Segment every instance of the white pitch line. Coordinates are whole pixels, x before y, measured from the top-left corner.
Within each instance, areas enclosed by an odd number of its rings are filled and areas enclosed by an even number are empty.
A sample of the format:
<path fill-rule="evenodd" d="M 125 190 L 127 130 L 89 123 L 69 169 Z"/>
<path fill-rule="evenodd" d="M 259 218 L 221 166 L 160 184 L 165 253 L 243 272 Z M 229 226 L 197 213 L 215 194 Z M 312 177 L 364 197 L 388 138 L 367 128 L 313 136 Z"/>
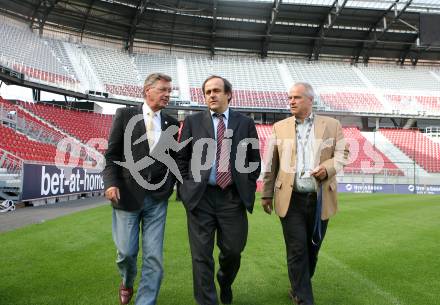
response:
<path fill-rule="evenodd" d="M 390 304 L 399 305 L 403 305 L 405 304 L 395 296 L 388 292 L 384 290 L 378 285 L 361 274 L 355 271 L 351 268 L 339 260 L 323 252 L 318 255 L 328 260 L 339 268 L 342 269 L 352 277 L 373 291 L 378 295 L 386 299 Z"/>

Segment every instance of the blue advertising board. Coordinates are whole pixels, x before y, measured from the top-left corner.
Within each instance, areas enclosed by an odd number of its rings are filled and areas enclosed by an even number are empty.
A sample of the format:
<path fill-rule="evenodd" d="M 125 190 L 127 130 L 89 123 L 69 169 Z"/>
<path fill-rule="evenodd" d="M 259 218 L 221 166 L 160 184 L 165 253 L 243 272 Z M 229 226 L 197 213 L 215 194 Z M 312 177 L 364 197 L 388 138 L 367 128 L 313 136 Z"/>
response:
<path fill-rule="evenodd" d="M 361 183 L 338 183 L 338 192 L 366 193 L 375 193 L 398 194 L 440 194 L 440 185 L 424 185 L 402 184 L 383 184 Z"/>
<path fill-rule="evenodd" d="M 27 200 L 74 194 L 100 191 L 104 191 L 104 183 L 99 170 L 88 169 L 77 167 L 73 168 L 67 167 L 60 167 L 53 165 L 23 163 L 23 178 L 22 195 L 21 200 L 25 201 Z"/>

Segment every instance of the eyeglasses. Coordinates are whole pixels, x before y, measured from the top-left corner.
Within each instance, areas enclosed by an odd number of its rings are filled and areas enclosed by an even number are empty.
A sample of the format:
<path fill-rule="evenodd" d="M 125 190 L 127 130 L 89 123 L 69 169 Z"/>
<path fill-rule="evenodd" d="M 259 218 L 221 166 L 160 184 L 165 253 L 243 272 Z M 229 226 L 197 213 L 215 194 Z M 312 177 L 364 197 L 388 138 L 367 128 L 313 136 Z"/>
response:
<path fill-rule="evenodd" d="M 172 91 L 172 89 L 171 88 L 163 87 L 151 87 L 157 90 L 162 93 L 168 92 L 169 93 L 173 92 Z"/>

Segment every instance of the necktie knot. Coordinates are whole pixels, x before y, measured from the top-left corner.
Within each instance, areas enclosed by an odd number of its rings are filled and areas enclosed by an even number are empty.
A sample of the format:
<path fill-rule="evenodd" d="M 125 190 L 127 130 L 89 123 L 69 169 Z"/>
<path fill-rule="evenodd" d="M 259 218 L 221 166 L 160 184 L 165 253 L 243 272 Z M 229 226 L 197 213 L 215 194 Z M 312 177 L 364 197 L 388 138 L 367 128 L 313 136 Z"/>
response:
<path fill-rule="evenodd" d="M 220 120 L 223 120 L 225 116 L 224 114 L 214 113 L 213 116 Z"/>

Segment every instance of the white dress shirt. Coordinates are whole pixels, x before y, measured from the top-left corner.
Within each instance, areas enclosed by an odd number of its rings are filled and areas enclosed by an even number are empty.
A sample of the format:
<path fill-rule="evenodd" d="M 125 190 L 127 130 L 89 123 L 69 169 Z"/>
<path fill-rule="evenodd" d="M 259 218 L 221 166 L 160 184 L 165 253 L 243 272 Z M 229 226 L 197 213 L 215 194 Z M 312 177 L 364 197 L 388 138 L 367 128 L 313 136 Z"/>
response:
<path fill-rule="evenodd" d="M 161 110 L 154 112 L 153 119 L 153 126 L 154 142 L 152 146 L 150 147 L 150 151 L 152 151 L 158 142 L 161 134 Z M 152 110 L 145 102 L 142 107 L 143 115 L 145 126 L 148 126 L 148 123 L 150 119 L 150 116 L 149 114 Z"/>

